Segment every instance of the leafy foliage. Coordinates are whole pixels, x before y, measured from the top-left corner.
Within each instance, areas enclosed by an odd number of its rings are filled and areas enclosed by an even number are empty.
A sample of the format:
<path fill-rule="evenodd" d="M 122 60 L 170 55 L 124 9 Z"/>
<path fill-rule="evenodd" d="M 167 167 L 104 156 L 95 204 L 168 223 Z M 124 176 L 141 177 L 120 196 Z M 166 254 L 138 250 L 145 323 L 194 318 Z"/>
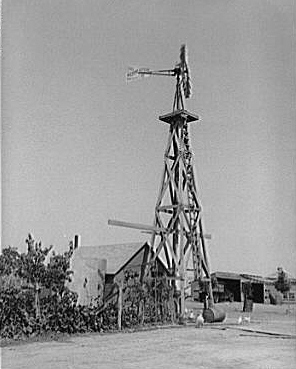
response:
<path fill-rule="evenodd" d="M 282 268 L 278 268 L 278 277 L 276 282 L 275 283 L 275 288 L 282 293 L 288 292 L 290 289 L 290 281 L 287 274 Z"/>
<path fill-rule="evenodd" d="M 9 246 L 9 247 L 5 248 L 2 250 L 2 254 L 0 256 L 0 276 L 13 274 L 14 272 L 18 270 L 21 264 L 21 256 L 18 252 L 17 249 Z"/>
<path fill-rule="evenodd" d="M 70 260 L 73 253 L 73 246 L 72 241 L 69 246 L 69 250 L 62 255 L 53 253 L 47 266 L 47 272 L 44 281 L 45 286 L 55 292 L 61 295 L 64 290 L 66 281 L 71 281 L 71 275 L 73 272 L 69 270 L 70 266 Z"/>
<path fill-rule="evenodd" d="M 40 284 L 42 283 L 46 275 L 46 269 L 45 260 L 48 254 L 52 248 L 52 245 L 48 248 L 42 248 L 41 242 L 35 242 L 31 234 L 29 234 L 26 240 L 27 246 L 27 253 L 21 254 L 21 262 L 18 270 L 17 271 L 18 275 L 23 278 L 29 283 L 33 285 Z"/>
<path fill-rule="evenodd" d="M 23 289 L 19 283 L 13 284 L 10 276 L 4 276 L 1 280 L 0 314 L 1 334 L 2 337 L 14 338 L 18 338 L 21 336 L 31 332 L 31 320 L 28 312 L 33 310 L 34 297 L 33 294 Z"/>
<path fill-rule="evenodd" d="M 11 247 L 4 249 L 0 257 L 0 287 L 1 291 L 0 304 L 0 315 L 1 337 L 14 339 L 51 332 L 63 332 L 70 333 L 92 331 L 99 331 L 103 329 L 102 313 L 98 304 L 87 307 L 77 305 L 77 295 L 66 287 L 65 282 L 69 280 L 72 273 L 69 269 L 71 257 L 73 253 L 73 246 L 71 242 L 68 251 L 61 255 L 53 253 L 48 263 L 46 263 L 46 258 L 53 247 L 43 248 L 40 242 L 36 242 L 30 234 L 26 240 L 27 246 L 27 253 L 19 254 L 17 250 Z M 109 314 L 107 308 L 105 316 Z"/>
<path fill-rule="evenodd" d="M 175 310 L 174 303 L 173 289 L 168 283 L 166 277 L 162 277 L 160 276 L 147 278 L 142 284 L 140 282 L 138 273 L 131 270 L 127 270 L 124 277 L 123 300 L 122 326 L 127 328 L 142 324 L 148 324 L 160 322 L 162 323 L 174 320 L 173 311 Z"/>

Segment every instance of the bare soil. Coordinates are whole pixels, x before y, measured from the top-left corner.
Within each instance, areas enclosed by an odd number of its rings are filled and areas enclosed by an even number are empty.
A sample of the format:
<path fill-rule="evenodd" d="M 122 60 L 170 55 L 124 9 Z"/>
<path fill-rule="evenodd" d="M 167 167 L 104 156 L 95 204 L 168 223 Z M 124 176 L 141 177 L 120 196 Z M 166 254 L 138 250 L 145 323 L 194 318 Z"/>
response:
<path fill-rule="evenodd" d="M 170 327 L 139 331 L 131 333 L 125 332 L 105 334 L 88 334 L 64 337 L 54 341 L 32 342 L 26 342 L 22 344 L 13 344 L 2 348 L 2 369 L 51 369 L 55 368 L 72 369 L 131 369 L 135 368 L 156 369 L 218 368 L 241 369 L 291 369 L 296 367 L 296 306 L 276 306 L 255 304 L 250 323 L 238 325 L 238 316 L 247 315 L 242 313 L 242 304 L 236 303 L 217 304 L 227 312 L 227 320 L 222 323 L 207 324 L 200 328 L 195 328 L 194 324 L 188 324 L 184 326 Z M 197 312 L 203 307 L 199 304 L 187 300 L 187 306 Z"/>

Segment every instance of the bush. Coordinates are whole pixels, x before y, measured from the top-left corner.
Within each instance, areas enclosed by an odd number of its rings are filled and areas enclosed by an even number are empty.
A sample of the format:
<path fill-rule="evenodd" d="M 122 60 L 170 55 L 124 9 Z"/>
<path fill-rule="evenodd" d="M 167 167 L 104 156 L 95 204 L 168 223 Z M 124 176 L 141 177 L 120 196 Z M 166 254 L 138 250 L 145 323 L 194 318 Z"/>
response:
<path fill-rule="evenodd" d="M 2 338 L 17 339 L 30 336 L 43 334 L 48 332 L 63 333 L 73 333 L 91 331 L 100 331 L 103 325 L 107 329 L 102 320 L 103 314 L 99 305 L 95 303 L 91 306 L 85 307 L 77 305 L 77 295 L 71 291 L 65 286 L 65 282 L 69 280 L 72 273 L 69 269 L 70 259 L 73 253 L 73 246 L 71 242 L 68 251 L 61 255 L 53 254 L 48 264 L 44 262 L 52 247 L 43 248 L 41 244 L 34 241 L 33 237 L 29 235 L 26 241 L 27 245 L 27 253 L 20 254 L 15 248 L 4 248 L 0 257 L 0 330 Z"/>
<path fill-rule="evenodd" d="M 141 284 L 139 280 L 139 275 L 131 270 L 125 272 L 123 291 L 123 300 L 122 327 L 128 328 L 142 324 L 146 324 L 171 322 L 175 319 L 172 313 L 172 306 L 174 305 L 173 298 L 173 289 L 170 287 L 166 278 L 161 276 L 148 278 Z"/>
<path fill-rule="evenodd" d="M 31 334 L 34 330 L 34 319 L 32 320 L 30 312 L 34 309 L 33 306 L 34 298 L 31 292 L 17 287 L 18 286 L 5 285 L 5 283 L 1 283 L 0 311 L 0 315 L 1 337 L 6 338 L 11 338 L 15 339 Z"/>

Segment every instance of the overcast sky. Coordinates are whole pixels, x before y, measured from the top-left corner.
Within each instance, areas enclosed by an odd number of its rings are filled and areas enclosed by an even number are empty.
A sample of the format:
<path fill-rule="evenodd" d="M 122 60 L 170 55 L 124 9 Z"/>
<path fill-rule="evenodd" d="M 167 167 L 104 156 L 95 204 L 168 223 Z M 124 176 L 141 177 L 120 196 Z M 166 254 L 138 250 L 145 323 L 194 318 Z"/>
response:
<path fill-rule="evenodd" d="M 123 0 L 3 0 L 2 49 L 2 246 L 13 245 L 24 251 L 26 234 L 30 232 L 45 245 L 53 244 L 58 251 L 63 251 L 75 233 L 81 234 L 83 246 L 147 240 L 147 236 L 135 230 L 107 226 L 108 218 L 152 224 L 163 167 L 163 158 L 169 126 L 159 121 L 157 116 L 171 112 L 175 80 L 168 77 L 153 77 L 127 84 L 124 77 L 129 65 L 155 69 L 172 68 L 178 60 L 180 44 L 187 43 L 194 95 L 187 103 L 187 109 L 201 117 L 200 121 L 191 125 L 191 135 L 205 228 L 213 237 L 208 246 L 213 270 L 266 274 L 272 273 L 280 265 L 296 275 L 296 182 L 295 65 L 295 31 L 293 27 L 294 0 L 193 0 L 189 1 L 165 0 L 155 1 Z"/>

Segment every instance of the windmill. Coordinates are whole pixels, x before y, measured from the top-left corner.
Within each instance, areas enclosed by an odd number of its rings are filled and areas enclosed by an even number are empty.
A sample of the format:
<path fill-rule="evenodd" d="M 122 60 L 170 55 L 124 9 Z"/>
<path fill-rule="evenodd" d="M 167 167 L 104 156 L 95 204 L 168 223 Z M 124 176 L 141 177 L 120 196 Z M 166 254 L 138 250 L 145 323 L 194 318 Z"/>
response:
<path fill-rule="evenodd" d="M 169 125 L 169 134 L 164 156 L 164 167 L 159 194 L 156 202 L 153 226 L 129 223 L 109 219 L 108 224 L 134 228 L 151 233 L 151 246 L 153 251 L 149 265 L 152 265 L 159 254 L 164 259 L 171 276 L 172 283 L 180 295 L 180 315 L 184 315 L 185 305 L 185 284 L 189 261 L 191 259 L 195 285 L 206 286 L 206 290 L 209 306 L 213 307 L 213 297 L 210 279 L 210 269 L 206 243 L 206 239 L 211 239 L 210 235 L 205 234 L 202 219 L 202 209 L 197 190 L 193 162 L 193 154 L 190 143 L 189 125 L 199 120 L 198 116 L 189 112 L 185 108 L 185 100 L 191 97 L 191 85 L 186 46 L 182 44 L 180 52 L 180 62 L 172 69 L 152 71 L 146 68 L 130 68 L 126 80 L 132 80 L 151 75 L 172 76 L 176 78 L 176 87 L 173 102 L 173 111 L 158 118 Z"/>
<path fill-rule="evenodd" d="M 129 67 L 129 70 L 126 76 L 128 82 L 142 77 L 154 75 L 163 76 L 172 76 L 176 77 L 177 82 L 175 95 L 174 97 L 173 110 L 181 109 L 185 109 L 183 94 L 185 98 L 189 98 L 191 95 L 191 90 L 190 71 L 188 65 L 187 58 L 188 60 L 186 45 L 182 44 L 180 51 L 180 62 L 176 65 L 174 69 L 157 70 L 153 71 L 147 68 L 137 68 Z"/>

